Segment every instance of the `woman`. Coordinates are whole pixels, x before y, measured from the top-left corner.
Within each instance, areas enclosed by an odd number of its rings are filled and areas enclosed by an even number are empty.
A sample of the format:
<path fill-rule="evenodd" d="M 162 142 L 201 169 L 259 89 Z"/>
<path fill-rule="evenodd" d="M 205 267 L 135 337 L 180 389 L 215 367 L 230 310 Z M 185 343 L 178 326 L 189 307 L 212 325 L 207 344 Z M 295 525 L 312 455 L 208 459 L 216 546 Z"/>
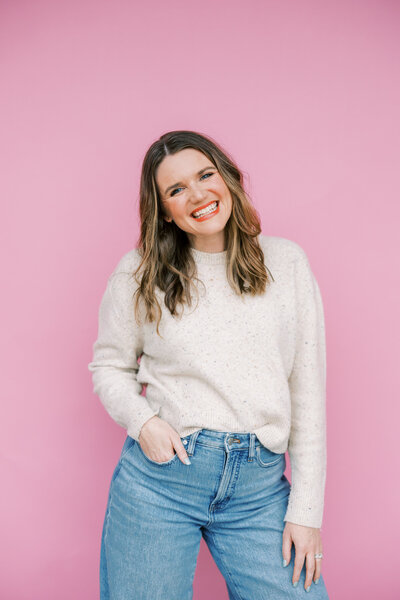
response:
<path fill-rule="evenodd" d="M 326 471 L 326 434 L 325 391 L 326 369 L 324 317 L 320 291 L 304 251 L 294 240 L 261 234 L 260 221 L 244 190 L 242 174 L 227 153 L 211 139 L 191 131 L 173 131 L 153 143 L 143 161 L 140 191 L 141 236 L 138 246 L 123 256 L 110 276 L 100 305 L 98 335 L 89 369 L 92 373 L 94 390 L 111 417 L 128 432 L 120 457 L 112 477 L 101 540 L 100 579 L 101 599 L 184 600 L 192 598 L 192 586 L 201 536 L 205 541 L 225 580 L 230 599 L 251 600 L 300 598 L 306 589 L 319 599 L 329 598 L 321 572 L 322 545 L 320 536 Z M 291 463 L 292 485 L 284 475 L 287 448 Z"/>

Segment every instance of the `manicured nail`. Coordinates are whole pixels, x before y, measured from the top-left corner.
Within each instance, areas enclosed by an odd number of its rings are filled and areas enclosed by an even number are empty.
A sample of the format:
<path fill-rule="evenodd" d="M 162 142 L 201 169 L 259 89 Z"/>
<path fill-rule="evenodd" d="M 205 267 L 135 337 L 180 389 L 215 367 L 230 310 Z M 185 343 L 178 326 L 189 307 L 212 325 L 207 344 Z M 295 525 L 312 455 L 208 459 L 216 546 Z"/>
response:
<path fill-rule="evenodd" d="M 318 584 L 319 580 L 319 578 L 318 578 L 313 582 L 316 584 Z"/>
<path fill-rule="evenodd" d="M 185 459 L 185 463 L 186 465 L 190 465 L 191 463 L 191 462 L 187 456 Z"/>
<path fill-rule="evenodd" d="M 298 581 L 297 581 L 293 583 L 293 587 L 296 587 L 298 585 Z"/>
<path fill-rule="evenodd" d="M 310 585 L 306 588 L 306 592 L 309 592 L 311 588 L 311 585 Z"/>
<path fill-rule="evenodd" d="M 286 559 L 283 559 L 282 566 L 285 567 L 287 566 L 287 562 Z"/>

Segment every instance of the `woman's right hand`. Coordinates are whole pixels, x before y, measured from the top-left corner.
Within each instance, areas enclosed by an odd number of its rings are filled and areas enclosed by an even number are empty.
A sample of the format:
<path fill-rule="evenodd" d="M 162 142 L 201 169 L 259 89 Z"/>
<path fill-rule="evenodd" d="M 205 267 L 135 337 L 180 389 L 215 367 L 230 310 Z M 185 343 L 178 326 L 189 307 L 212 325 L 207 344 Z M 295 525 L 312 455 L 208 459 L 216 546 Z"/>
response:
<path fill-rule="evenodd" d="M 176 453 L 181 461 L 185 464 L 191 464 L 185 448 L 178 433 L 165 421 L 155 415 L 145 422 L 141 429 L 139 437 L 139 443 L 144 453 L 152 460 L 156 462 L 164 462 L 170 460 Z M 186 458 L 189 462 L 185 462 Z"/>

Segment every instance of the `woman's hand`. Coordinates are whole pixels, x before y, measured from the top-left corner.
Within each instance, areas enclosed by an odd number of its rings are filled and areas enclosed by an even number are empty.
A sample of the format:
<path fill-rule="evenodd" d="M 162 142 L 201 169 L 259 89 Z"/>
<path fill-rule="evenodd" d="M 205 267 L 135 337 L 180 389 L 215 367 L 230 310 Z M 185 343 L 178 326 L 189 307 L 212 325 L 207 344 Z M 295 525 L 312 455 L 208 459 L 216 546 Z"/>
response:
<path fill-rule="evenodd" d="M 156 462 L 165 462 L 174 457 L 174 449 L 180 460 L 185 464 L 191 464 L 184 461 L 189 459 L 186 450 L 177 431 L 172 428 L 167 422 L 155 415 L 145 422 L 140 431 L 139 439 L 139 443 L 143 451 L 148 457 Z"/>
<path fill-rule="evenodd" d="M 321 572 L 321 559 L 315 559 L 314 555 L 317 553 L 322 553 L 322 543 L 320 535 L 320 529 L 292 523 L 287 520 L 283 533 L 282 555 L 288 565 L 291 559 L 291 546 L 293 541 L 295 548 L 295 557 L 292 583 L 297 585 L 304 562 L 306 558 L 306 569 L 305 590 L 310 586 L 314 578 L 314 583 L 317 583 Z"/>

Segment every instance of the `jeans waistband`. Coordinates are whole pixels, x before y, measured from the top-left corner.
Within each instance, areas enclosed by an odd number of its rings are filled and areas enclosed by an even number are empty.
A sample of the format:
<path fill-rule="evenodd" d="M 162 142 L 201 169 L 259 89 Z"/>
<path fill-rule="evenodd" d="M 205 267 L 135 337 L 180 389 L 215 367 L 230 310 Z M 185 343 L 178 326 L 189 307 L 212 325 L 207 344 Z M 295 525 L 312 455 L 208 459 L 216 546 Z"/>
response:
<path fill-rule="evenodd" d="M 216 448 L 223 448 L 228 452 L 249 448 L 249 458 L 253 457 L 255 447 L 262 445 L 254 433 L 246 432 L 229 432 L 212 430 L 203 428 L 196 431 L 184 438 L 188 440 L 187 451 L 188 455 L 192 455 L 196 442 L 198 442 Z"/>

